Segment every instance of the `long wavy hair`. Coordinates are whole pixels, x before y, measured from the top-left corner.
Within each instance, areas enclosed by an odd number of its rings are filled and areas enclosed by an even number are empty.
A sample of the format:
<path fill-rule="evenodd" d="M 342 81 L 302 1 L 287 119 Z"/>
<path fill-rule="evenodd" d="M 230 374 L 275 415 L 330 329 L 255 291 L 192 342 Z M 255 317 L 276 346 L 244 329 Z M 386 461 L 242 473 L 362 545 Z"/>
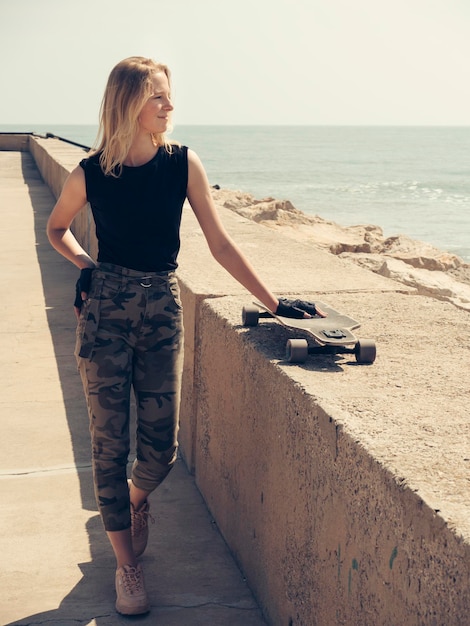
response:
<path fill-rule="evenodd" d="M 100 153 L 100 164 L 104 174 L 119 177 L 122 172 L 122 165 L 127 155 L 139 128 L 138 118 L 143 107 L 153 92 L 152 75 L 159 72 L 164 72 L 170 85 L 170 72 L 167 66 L 145 57 L 134 56 L 125 59 L 118 63 L 112 70 L 108 79 L 100 109 L 100 122 L 96 146 L 93 150 L 93 154 Z M 152 134 L 152 140 L 155 146 L 162 145 L 171 153 L 171 143 L 164 134 Z"/>

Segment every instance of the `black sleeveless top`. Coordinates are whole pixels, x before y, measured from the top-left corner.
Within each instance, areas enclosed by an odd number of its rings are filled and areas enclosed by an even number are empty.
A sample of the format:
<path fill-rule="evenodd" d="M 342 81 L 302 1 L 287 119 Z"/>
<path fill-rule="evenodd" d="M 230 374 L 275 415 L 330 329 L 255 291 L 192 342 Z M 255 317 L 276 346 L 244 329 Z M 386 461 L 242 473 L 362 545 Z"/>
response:
<path fill-rule="evenodd" d="M 187 194 L 188 170 L 187 146 L 173 146 L 171 155 L 163 146 L 159 148 L 155 157 L 142 166 L 134 167 L 123 166 L 121 177 L 104 176 L 99 163 L 99 153 L 79 162 L 85 173 L 87 199 L 90 203 L 95 223 L 98 242 L 98 261 L 112 263 L 131 269 L 152 272 L 176 270 L 180 241 L 180 228 L 182 209 Z"/>

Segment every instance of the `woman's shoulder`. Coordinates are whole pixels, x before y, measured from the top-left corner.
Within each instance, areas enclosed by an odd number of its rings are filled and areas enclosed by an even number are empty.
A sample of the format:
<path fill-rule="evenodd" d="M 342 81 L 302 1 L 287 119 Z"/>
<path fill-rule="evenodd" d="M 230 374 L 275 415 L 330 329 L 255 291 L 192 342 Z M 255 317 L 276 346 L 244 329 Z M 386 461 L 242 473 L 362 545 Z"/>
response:
<path fill-rule="evenodd" d="M 187 157 L 188 147 L 185 145 L 175 141 L 172 141 L 167 144 L 165 151 L 171 156 L 180 157 Z"/>
<path fill-rule="evenodd" d="M 166 164 L 171 167 L 179 167 L 177 166 L 187 167 L 188 159 L 188 148 L 187 146 L 177 142 L 170 142 L 160 148 L 156 156 L 155 163 Z"/>
<path fill-rule="evenodd" d="M 86 171 L 97 166 L 100 167 L 100 153 L 96 152 L 90 154 L 79 162 L 79 164 L 82 168 L 82 169 Z"/>

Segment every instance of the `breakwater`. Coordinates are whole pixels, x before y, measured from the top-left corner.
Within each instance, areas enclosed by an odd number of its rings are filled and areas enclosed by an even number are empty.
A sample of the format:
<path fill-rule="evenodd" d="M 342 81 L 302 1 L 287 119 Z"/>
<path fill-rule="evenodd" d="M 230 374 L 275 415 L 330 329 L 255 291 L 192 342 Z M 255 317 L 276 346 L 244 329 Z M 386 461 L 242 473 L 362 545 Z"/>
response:
<path fill-rule="evenodd" d="M 188 206 L 184 214 L 179 274 L 185 310 L 185 380 L 181 417 L 181 445 L 186 463 L 195 473 L 197 484 L 272 625 L 298 626 L 316 624 L 465 624 L 469 610 L 469 511 L 465 496 L 468 485 L 468 386 L 462 374 L 469 367 L 468 313 L 449 303 L 420 295 L 416 289 L 369 271 L 307 242 L 295 241 L 221 206 L 220 213 L 226 227 L 276 293 L 320 297 L 362 321 L 361 335 L 375 338 L 379 355 L 374 366 L 360 367 L 344 357 L 321 357 L 295 367 L 283 358 L 284 329 L 269 323 L 250 330 L 241 326 L 240 311 L 250 297 L 211 258 L 197 223 Z M 27 143 L 42 175 L 57 195 L 68 170 L 78 162 L 80 151 L 57 144 L 55 140 L 28 139 Z M 74 229 L 93 250 L 93 228 L 86 206 Z"/>

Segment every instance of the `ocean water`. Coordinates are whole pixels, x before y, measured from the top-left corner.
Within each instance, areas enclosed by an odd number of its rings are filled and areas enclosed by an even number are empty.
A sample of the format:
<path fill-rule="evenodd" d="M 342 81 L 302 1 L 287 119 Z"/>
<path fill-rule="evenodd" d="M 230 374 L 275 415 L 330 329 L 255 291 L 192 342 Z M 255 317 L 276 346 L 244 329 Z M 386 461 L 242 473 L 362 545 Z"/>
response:
<path fill-rule="evenodd" d="M 372 224 L 382 227 L 385 236 L 404 234 L 460 256 L 470 263 L 470 127 L 392 127 L 260 126 L 177 126 L 171 136 L 194 149 L 202 159 L 211 183 L 227 188 L 249 192 L 258 198 L 271 197 L 290 200 L 297 208 L 308 214 L 315 214 L 343 225 Z M 29 131 L 41 133 L 49 132 L 91 146 L 96 134 L 97 126 L 54 126 L 8 127 L 0 125 L 0 131 Z"/>

